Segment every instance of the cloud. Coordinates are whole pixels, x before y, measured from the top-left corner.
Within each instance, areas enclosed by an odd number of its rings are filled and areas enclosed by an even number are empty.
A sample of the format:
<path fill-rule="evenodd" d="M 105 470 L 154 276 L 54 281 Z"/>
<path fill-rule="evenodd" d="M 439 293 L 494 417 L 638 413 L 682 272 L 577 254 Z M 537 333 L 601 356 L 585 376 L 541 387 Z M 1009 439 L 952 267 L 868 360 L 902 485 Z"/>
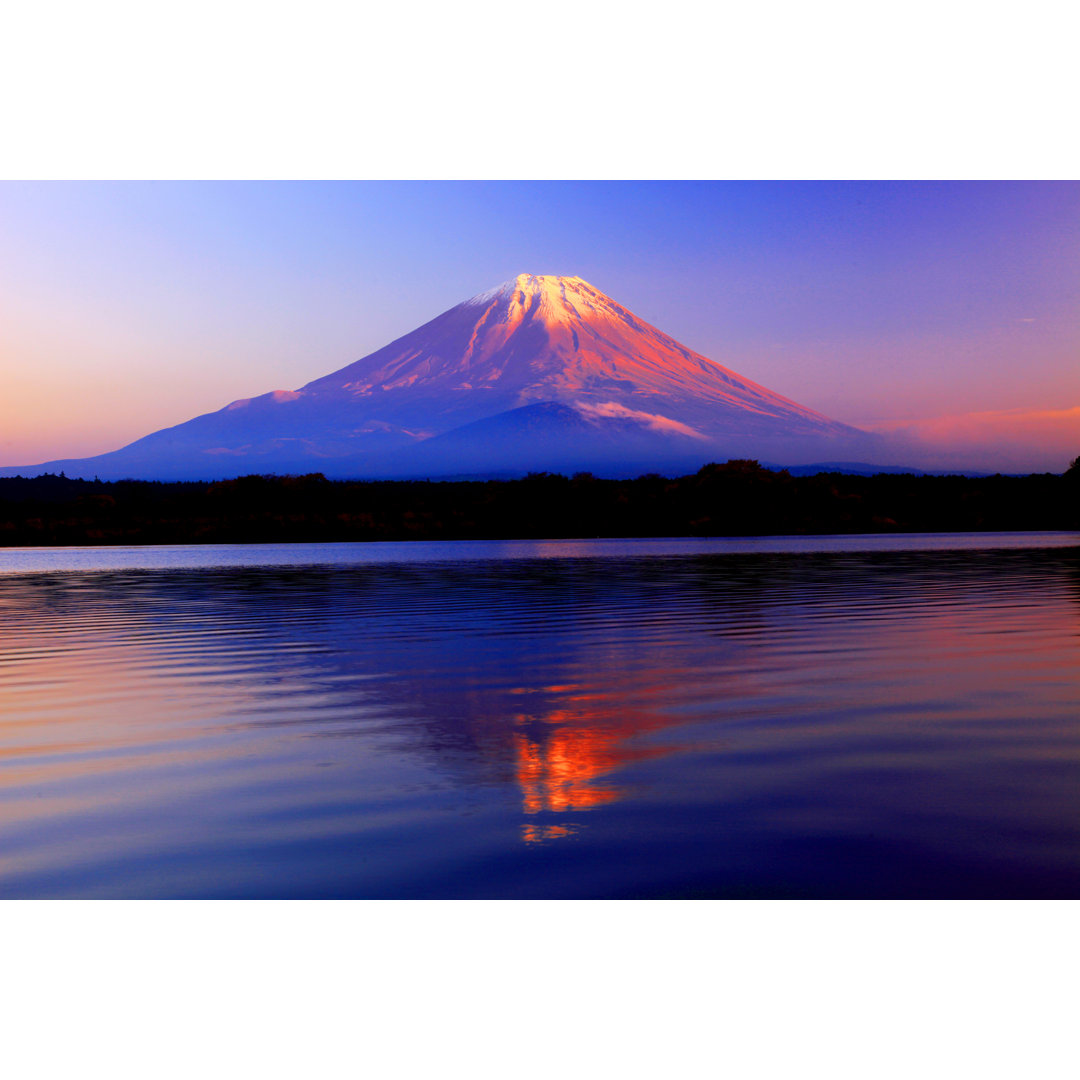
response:
<path fill-rule="evenodd" d="M 676 434 L 698 439 L 706 438 L 700 432 L 689 426 L 661 415 L 634 410 L 615 402 L 597 403 L 577 402 L 576 406 L 583 413 L 590 416 L 631 419 L 654 431 L 671 435 Z"/>

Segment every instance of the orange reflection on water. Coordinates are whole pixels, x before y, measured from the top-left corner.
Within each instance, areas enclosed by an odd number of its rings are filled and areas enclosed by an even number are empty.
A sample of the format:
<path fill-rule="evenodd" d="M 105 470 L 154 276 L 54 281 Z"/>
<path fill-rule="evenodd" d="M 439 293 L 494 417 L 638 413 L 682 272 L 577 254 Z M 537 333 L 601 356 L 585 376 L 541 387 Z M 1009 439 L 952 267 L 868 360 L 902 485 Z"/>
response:
<path fill-rule="evenodd" d="M 615 739 L 610 732 L 563 728 L 544 741 L 534 740 L 522 733 L 515 733 L 515 744 L 518 781 L 522 789 L 524 812 L 530 814 L 546 811 L 558 812 L 584 809 L 617 799 L 621 793 L 618 788 L 595 785 L 594 780 L 615 768 L 620 761 L 612 749 Z"/>
<path fill-rule="evenodd" d="M 673 720 L 661 709 L 650 708 L 646 701 L 655 700 L 658 687 L 639 692 L 631 701 L 625 687 L 604 692 L 586 691 L 581 685 L 553 685 L 534 690 L 517 690 L 510 693 L 532 693 L 547 705 L 514 717 L 513 746 L 516 778 L 521 790 L 523 812 L 528 815 L 580 812 L 621 799 L 627 790 L 610 779 L 610 775 L 630 762 L 660 756 L 668 751 L 662 747 L 632 744 L 634 736 L 669 726 Z M 538 843 L 571 835 L 577 827 L 566 823 L 544 824 L 530 822 L 522 825 L 522 839 L 527 843 Z"/>
<path fill-rule="evenodd" d="M 549 840 L 571 835 L 575 830 L 570 827 L 558 825 L 539 826 L 531 823 L 522 826 L 522 838 L 525 843 L 539 843 Z"/>

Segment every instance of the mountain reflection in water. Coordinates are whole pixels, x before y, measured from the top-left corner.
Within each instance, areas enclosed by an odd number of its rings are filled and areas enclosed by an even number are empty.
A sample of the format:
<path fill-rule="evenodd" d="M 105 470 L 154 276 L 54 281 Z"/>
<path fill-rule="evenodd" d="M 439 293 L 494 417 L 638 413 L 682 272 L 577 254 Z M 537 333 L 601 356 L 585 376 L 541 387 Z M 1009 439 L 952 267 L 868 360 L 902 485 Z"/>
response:
<path fill-rule="evenodd" d="M 0 578 L 0 836 L 0 896 L 1073 896 L 1080 892 L 1080 635 L 1077 549 L 529 559 L 437 563 L 12 574 Z"/>

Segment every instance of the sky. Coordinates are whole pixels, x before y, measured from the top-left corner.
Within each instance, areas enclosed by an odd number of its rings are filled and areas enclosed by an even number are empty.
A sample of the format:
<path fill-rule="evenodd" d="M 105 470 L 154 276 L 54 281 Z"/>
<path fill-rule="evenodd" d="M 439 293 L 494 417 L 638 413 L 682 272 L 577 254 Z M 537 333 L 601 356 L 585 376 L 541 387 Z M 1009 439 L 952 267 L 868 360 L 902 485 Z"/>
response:
<path fill-rule="evenodd" d="M 0 466 L 101 453 L 239 398 L 302 385 L 360 358 L 461 301 L 521 273 L 578 275 L 685 345 L 792 399 L 851 425 L 893 433 L 911 449 L 928 440 L 943 465 L 1063 469 L 1080 449 L 1080 184 L 1069 182 L 93 182 L 0 183 Z"/>

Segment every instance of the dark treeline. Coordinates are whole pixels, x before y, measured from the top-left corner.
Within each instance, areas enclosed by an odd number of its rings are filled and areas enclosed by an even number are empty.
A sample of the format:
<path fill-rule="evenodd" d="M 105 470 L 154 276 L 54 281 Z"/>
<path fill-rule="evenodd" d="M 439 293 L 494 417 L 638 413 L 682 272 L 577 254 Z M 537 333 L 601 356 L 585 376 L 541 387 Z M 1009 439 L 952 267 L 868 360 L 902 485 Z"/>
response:
<path fill-rule="evenodd" d="M 925 531 L 1080 530 L 1080 467 L 1076 464 L 1064 475 L 965 477 L 879 474 L 871 477 L 833 473 L 796 477 L 746 461 L 729 461 L 677 479 L 651 475 L 625 481 L 541 473 L 514 480 L 460 481 L 329 481 L 320 474 L 293 477 L 253 476 L 217 482 L 82 481 L 59 476 L 0 479 L 0 546 L 576 537 L 697 536 Z"/>

